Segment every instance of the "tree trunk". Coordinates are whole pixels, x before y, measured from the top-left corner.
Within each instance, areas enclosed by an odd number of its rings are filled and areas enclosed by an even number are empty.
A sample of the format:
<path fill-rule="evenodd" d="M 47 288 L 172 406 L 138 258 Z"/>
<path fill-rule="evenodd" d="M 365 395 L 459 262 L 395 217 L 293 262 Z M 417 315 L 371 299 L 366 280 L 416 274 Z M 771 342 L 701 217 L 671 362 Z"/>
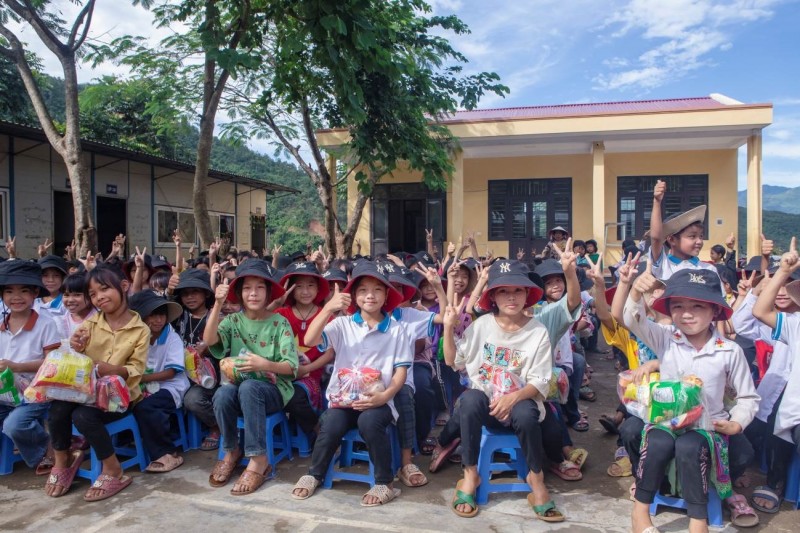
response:
<path fill-rule="evenodd" d="M 198 142 L 193 189 L 193 208 L 196 226 L 201 242 L 201 249 L 207 249 L 214 240 L 214 234 L 207 208 L 206 181 L 210 164 L 210 157 L 213 140 L 214 116 L 209 117 L 207 112 L 201 120 L 200 136 Z"/>
<path fill-rule="evenodd" d="M 90 252 L 96 254 L 98 250 L 97 233 L 93 218 L 90 176 L 89 169 L 80 151 L 69 157 L 64 157 L 71 186 L 74 210 L 75 231 L 74 236 L 80 255 Z"/>

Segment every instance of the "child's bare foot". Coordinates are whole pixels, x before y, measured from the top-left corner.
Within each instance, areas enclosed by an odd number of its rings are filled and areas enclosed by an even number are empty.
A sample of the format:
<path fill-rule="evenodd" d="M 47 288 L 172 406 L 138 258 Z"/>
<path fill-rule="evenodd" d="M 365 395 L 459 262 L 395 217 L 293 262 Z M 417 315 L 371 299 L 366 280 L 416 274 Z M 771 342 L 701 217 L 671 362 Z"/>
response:
<path fill-rule="evenodd" d="M 374 485 L 368 492 L 364 494 L 361 501 L 361 505 L 367 507 L 372 507 L 385 504 L 397 497 L 400 493 L 399 489 L 394 489 L 391 483 L 387 485 Z"/>
<path fill-rule="evenodd" d="M 634 508 L 632 514 L 632 529 L 633 533 L 641 533 L 649 528 L 653 526 L 649 511 L 649 504 L 636 501 L 634 504 Z"/>
<path fill-rule="evenodd" d="M 108 489 L 101 487 L 97 487 L 95 482 L 87 491 L 84 496 L 84 499 L 89 500 L 99 499 L 106 495 Z M 97 480 L 104 478 L 105 476 L 119 480 L 123 480 L 123 472 L 122 468 L 113 470 L 104 468 Z"/>
<path fill-rule="evenodd" d="M 303 500 L 310 497 L 321 483 L 319 480 L 310 475 L 304 475 L 297 482 L 291 493 L 293 498 Z"/>
<path fill-rule="evenodd" d="M 236 482 L 231 490 L 231 495 L 245 495 L 256 491 L 270 476 L 272 472 L 272 467 L 265 456 L 251 457 L 246 469 Z"/>

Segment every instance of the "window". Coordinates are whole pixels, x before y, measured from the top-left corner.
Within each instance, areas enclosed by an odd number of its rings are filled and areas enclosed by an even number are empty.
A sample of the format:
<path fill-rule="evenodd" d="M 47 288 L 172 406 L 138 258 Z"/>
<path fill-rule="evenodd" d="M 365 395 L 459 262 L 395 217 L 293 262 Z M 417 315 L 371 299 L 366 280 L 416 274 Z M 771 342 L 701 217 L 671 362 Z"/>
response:
<path fill-rule="evenodd" d="M 489 240 L 537 240 L 546 239 L 549 228 L 559 225 L 569 229 L 571 224 L 572 187 L 570 178 L 551 178 L 545 179 L 511 180 L 489 180 Z"/>
<path fill-rule="evenodd" d="M 676 176 L 619 176 L 617 182 L 617 193 L 619 222 L 623 224 L 617 228 L 617 239 L 622 240 L 626 238 L 640 239 L 649 229 L 653 202 L 652 192 L 657 180 L 666 181 L 667 189 L 662 205 L 662 215 L 664 219 L 703 204 L 708 205 L 708 175 L 678 175 Z M 708 235 L 708 224 L 709 216 L 707 213 L 704 232 Z"/>
<path fill-rule="evenodd" d="M 8 239 L 10 230 L 9 226 L 10 222 L 9 217 L 10 210 L 9 205 L 9 197 L 7 189 L 0 189 L 0 239 L 4 240 L 4 241 Z"/>
<path fill-rule="evenodd" d="M 173 244 L 172 238 L 175 228 L 179 229 L 181 238 L 184 243 L 196 243 L 198 239 L 194 214 L 191 210 L 186 209 L 158 206 L 157 211 L 157 240 L 159 245 Z M 231 240 L 231 244 L 235 244 L 235 215 L 220 213 L 209 213 L 213 230 L 216 236 L 228 236 Z"/>

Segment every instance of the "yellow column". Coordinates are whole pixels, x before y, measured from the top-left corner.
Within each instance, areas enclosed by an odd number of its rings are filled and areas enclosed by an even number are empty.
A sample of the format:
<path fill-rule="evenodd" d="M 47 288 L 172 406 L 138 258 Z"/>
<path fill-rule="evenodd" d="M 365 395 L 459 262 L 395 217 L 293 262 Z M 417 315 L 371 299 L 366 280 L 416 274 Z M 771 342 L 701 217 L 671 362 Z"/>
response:
<path fill-rule="evenodd" d="M 605 173 L 604 156 L 605 150 L 603 141 L 598 141 L 593 143 L 592 150 L 592 161 L 593 165 L 592 178 L 592 233 L 593 239 L 597 241 L 599 247 L 603 248 L 604 252 L 607 252 L 607 247 L 604 241 L 606 216 L 605 215 Z M 573 193 L 573 198 L 580 198 L 580 196 Z"/>
<path fill-rule="evenodd" d="M 464 215 L 463 211 L 464 203 L 464 183 L 463 160 L 463 152 L 459 149 L 454 155 L 454 159 L 453 163 L 455 167 L 446 197 L 447 200 L 448 240 L 456 243 L 461 235 L 464 231 Z"/>
<path fill-rule="evenodd" d="M 747 146 L 747 256 L 752 257 L 760 255 L 760 238 L 762 231 L 762 138 L 760 130 L 756 130 L 748 139 Z"/>

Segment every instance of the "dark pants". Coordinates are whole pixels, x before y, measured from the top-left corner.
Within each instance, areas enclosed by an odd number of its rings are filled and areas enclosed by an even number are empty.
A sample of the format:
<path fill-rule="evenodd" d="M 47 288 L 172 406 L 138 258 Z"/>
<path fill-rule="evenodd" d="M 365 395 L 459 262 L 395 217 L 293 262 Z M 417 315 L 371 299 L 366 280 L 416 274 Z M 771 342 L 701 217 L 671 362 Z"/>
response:
<path fill-rule="evenodd" d="M 581 354 L 573 351 L 573 367 L 572 372 L 569 376 L 569 380 L 570 390 L 567 403 L 562 407 L 566 418 L 566 425 L 573 426 L 580 421 L 580 415 L 578 405 L 580 390 L 586 368 L 586 358 Z"/>
<path fill-rule="evenodd" d="M 444 384 L 446 409 L 452 413 L 456 401 L 466 388 L 461 383 L 459 373 L 444 363 L 440 364 L 441 378 Z"/>
<path fill-rule="evenodd" d="M 106 424 L 119 420 L 125 417 L 129 413 L 107 413 L 93 407 L 75 403 L 62 401 L 53 401 L 50 406 L 48 426 L 54 450 L 59 451 L 66 451 L 70 449 L 73 423 L 94 450 L 97 457 L 101 461 L 110 458 L 115 453 L 111 437 L 105 427 Z"/>
<path fill-rule="evenodd" d="M 217 388 L 211 389 L 207 389 L 193 383 L 184 396 L 183 403 L 185 409 L 195 415 L 201 423 L 210 428 L 217 427 L 217 422 L 215 416 L 213 405 L 213 398 Z"/>
<path fill-rule="evenodd" d="M 483 426 L 494 428 L 504 427 L 497 419 L 489 415 L 489 399 L 481 390 L 467 389 L 460 397 L 452 416 L 440 435 L 439 442 L 444 447 L 458 437 L 461 438 L 462 454 L 462 465 L 473 466 L 477 465 L 480 451 L 480 444 Z M 543 435 L 539 420 L 539 410 L 533 400 L 523 400 L 514 405 L 510 413 L 511 428 L 518 437 L 528 468 L 535 473 L 541 472 L 543 464 Z M 555 441 L 560 451 L 560 432 L 555 436 L 548 436 L 549 441 Z"/>
<path fill-rule="evenodd" d="M 151 461 L 155 461 L 165 455 L 176 452 L 170 419 L 175 414 L 176 408 L 175 403 L 171 393 L 167 390 L 160 390 L 154 394 L 147 397 L 137 403 L 132 410 L 138 424 L 143 442 Z"/>
<path fill-rule="evenodd" d="M 434 386 L 434 380 L 431 367 L 425 363 L 413 365 L 414 381 L 415 387 L 414 400 L 415 418 L 416 436 L 418 445 L 421 446 L 431 430 L 436 398 L 436 392 Z"/>
<path fill-rule="evenodd" d="M 393 422 L 393 416 L 389 405 L 384 405 L 379 407 L 362 411 L 357 411 L 353 409 L 333 408 L 328 409 L 322 414 L 320 432 L 312 452 L 311 463 L 308 473 L 320 481 L 323 480 L 332 459 L 344 436 L 348 431 L 357 427 L 361 436 L 366 444 L 370 459 L 374 467 L 376 485 L 390 485 L 393 480 L 391 444 L 387 431 L 388 426 Z"/>
<path fill-rule="evenodd" d="M 787 481 L 787 476 L 794 454 L 800 454 L 800 426 L 795 426 L 792 432 L 793 442 L 789 442 L 774 435 L 770 434 L 767 438 L 766 444 L 768 465 L 767 484 L 770 488 L 782 493 Z"/>
<path fill-rule="evenodd" d="M 644 422 L 639 418 L 635 416 L 630 416 L 623 421 L 619 428 L 621 442 L 625 448 L 632 465 L 632 471 L 635 478 L 637 476 L 638 466 L 640 455 L 642 436 L 642 431 L 644 427 Z"/>
<path fill-rule="evenodd" d="M 294 388 L 294 393 L 292 397 L 286 405 L 284 410 L 292 421 L 293 420 L 299 427 L 302 431 L 308 435 L 314 433 L 319 420 L 319 416 L 311 404 L 306 389 L 298 384 L 293 384 Z"/>
<path fill-rule="evenodd" d="M 404 384 L 394 397 L 394 404 L 398 413 L 397 426 L 399 435 L 400 445 L 402 449 L 412 449 L 414 445 L 416 434 L 416 425 L 415 400 L 414 391 L 408 384 Z"/>

